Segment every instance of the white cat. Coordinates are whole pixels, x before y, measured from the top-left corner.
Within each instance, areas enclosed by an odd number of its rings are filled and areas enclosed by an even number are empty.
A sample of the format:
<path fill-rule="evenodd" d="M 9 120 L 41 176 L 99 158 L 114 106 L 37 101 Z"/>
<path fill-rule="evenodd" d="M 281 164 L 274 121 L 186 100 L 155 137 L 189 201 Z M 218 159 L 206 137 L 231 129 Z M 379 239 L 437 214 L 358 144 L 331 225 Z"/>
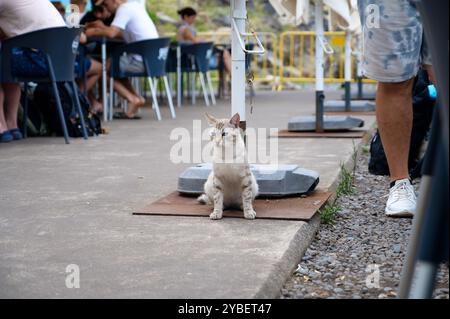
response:
<path fill-rule="evenodd" d="M 253 201 L 258 193 L 258 185 L 248 163 L 245 145 L 239 125 L 240 121 L 240 117 L 237 112 L 231 119 L 217 119 L 205 113 L 208 123 L 213 127 L 211 131 L 211 139 L 214 143 L 213 154 L 213 168 L 204 186 L 205 193 L 198 198 L 198 201 L 203 204 L 214 204 L 214 209 L 210 216 L 211 219 L 221 219 L 222 217 L 224 208 L 237 208 L 243 210 L 245 219 L 253 219 L 257 216 L 253 208 Z"/>

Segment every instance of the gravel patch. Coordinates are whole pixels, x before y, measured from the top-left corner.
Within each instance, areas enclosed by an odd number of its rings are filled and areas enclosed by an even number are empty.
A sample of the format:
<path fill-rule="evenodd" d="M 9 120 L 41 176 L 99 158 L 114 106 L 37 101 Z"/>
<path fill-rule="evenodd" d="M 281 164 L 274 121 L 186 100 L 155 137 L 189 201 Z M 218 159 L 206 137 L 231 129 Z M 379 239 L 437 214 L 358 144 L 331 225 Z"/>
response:
<path fill-rule="evenodd" d="M 328 298 L 341 298 L 366 299 L 395 298 L 400 279 L 402 263 L 405 257 L 413 219 L 401 218 L 389 218 L 384 215 L 384 206 L 387 198 L 383 198 L 388 192 L 389 181 L 387 177 L 374 176 L 369 174 L 367 169 L 368 161 L 368 154 L 363 154 L 358 160 L 354 182 L 355 189 L 352 195 L 343 196 L 336 201 L 341 208 L 336 217 L 336 223 L 332 225 L 322 224 L 309 248 L 308 248 L 297 269 L 281 290 L 281 299 Z M 438 274 L 434 298 L 449 299 L 448 263 L 440 267 Z M 415 186 L 417 191 L 419 184 L 417 180 Z"/>

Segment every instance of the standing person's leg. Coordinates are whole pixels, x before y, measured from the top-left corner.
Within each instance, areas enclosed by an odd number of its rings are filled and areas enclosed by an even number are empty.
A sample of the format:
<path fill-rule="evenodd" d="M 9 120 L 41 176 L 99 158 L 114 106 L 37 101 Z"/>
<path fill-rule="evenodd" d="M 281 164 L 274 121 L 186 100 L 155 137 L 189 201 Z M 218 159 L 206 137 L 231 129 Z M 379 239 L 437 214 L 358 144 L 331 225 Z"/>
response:
<path fill-rule="evenodd" d="M 0 84 L 0 137 L 3 141 L 3 133 L 7 132 L 8 130 L 4 112 L 4 94 L 2 86 Z M 0 141 L 1 143 L 1 139 Z"/>
<path fill-rule="evenodd" d="M 411 79 L 404 82 L 396 83 L 379 83 L 376 96 L 376 112 L 378 128 L 389 166 L 391 182 L 409 178 L 408 165 L 408 159 L 412 126 L 413 113 L 412 108 L 412 89 L 414 80 Z"/>
<path fill-rule="evenodd" d="M 388 162 L 391 178 L 391 186 L 385 211 L 388 216 L 411 216 L 415 213 L 416 201 L 414 189 L 409 180 L 408 160 L 412 123 L 412 91 L 413 79 L 419 70 L 423 31 L 419 14 L 413 4 L 408 0 L 389 1 L 385 0 L 367 0 L 360 3 L 361 14 L 365 14 L 364 20 L 364 72 L 366 76 L 379 81 L 376 100 L 376 107 L 377 119 L 381 138 Z"/>
<path fill-rule="evenodd" d="M 19 105 L 20 104 L 21 90 L 20 85 L 16 83 L 4 83 L 3 88 L 5 93 L 4 102 L 5 118 L 8 129 L 13 136 L 14 140 L 19 140 L 23 138 L 22 134 L 18 128 L 18 120 L 17 122 Z"/>

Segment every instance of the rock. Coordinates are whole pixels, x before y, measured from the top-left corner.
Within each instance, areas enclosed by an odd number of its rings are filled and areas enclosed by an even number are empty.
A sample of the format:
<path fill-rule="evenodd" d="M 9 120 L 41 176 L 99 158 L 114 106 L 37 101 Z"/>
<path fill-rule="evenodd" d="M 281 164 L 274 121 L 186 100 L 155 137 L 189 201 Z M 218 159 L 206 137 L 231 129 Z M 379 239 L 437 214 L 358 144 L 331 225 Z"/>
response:
<path fill-rule="evenodd" d="M 393 249 L 394 253 L 400 253 L 401 251 L 401 245 L 399 244 L 395 244 L 392 249 Z"/>

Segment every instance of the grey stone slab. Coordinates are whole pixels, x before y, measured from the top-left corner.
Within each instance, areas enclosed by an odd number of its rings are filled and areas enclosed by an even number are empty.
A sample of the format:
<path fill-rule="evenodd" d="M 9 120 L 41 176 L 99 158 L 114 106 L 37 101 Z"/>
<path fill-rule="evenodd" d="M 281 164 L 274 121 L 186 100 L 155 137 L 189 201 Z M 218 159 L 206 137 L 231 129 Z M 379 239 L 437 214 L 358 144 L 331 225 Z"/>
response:
<path fill-rule="evenodd" d="M 363 92 L 362 96 L 360 96 L 355 92 L 351 94 L 351 99 L 354 100 L 375 100 L 376 94 L 376 92 Z M 340 97 L 344 100 L 345 100 L 345 94 Z"/>
<path fill-rule="evenodd" d="M 326 115 L 323 117 L 324 123 L 324 129 L 326 130 L 333 131 L 348 130 L 365 126 L 364 125 L 364 121 L 360 119 L 348 116 L 332 116 Z M 316 120 L 315 116 L 298 116 L 290 119 L 288 123 L 288 131 L 314 131 L 316 128 Z"/>
<path fill-rule="evenodd" d="M 375 102 L 363 100 L 354 100 L 350 103 L 351 107 L 350 111 L 357 112 L 368 112 L 375 111 Z M 345 101 L 335 100 L 324 101 L 324 111 L 327 112 L 345 112 L 346 110 L 345 105 L 346 107 L 346 105 Z"/>
<path fill-rule="evenodd" d="M 250 166 L 259 186 L 259 195 L 262 197 L 277 197 L 288 196 L 298 194 L 304 194 L 313 191 L 319 182 L 319 174 L 314 171 L 299 167 L 298 165 L 280 165 L 276 166 L 266 165 L 258 165 L 252 164 Z M 208 163 L 204 163 L 189 168 L 180 174 L 178 181 L 178 191 L 183 194 L 189 194 L 191 195 L 203 193 L 203 187 L 212 169 L 212 164 Z"/>

